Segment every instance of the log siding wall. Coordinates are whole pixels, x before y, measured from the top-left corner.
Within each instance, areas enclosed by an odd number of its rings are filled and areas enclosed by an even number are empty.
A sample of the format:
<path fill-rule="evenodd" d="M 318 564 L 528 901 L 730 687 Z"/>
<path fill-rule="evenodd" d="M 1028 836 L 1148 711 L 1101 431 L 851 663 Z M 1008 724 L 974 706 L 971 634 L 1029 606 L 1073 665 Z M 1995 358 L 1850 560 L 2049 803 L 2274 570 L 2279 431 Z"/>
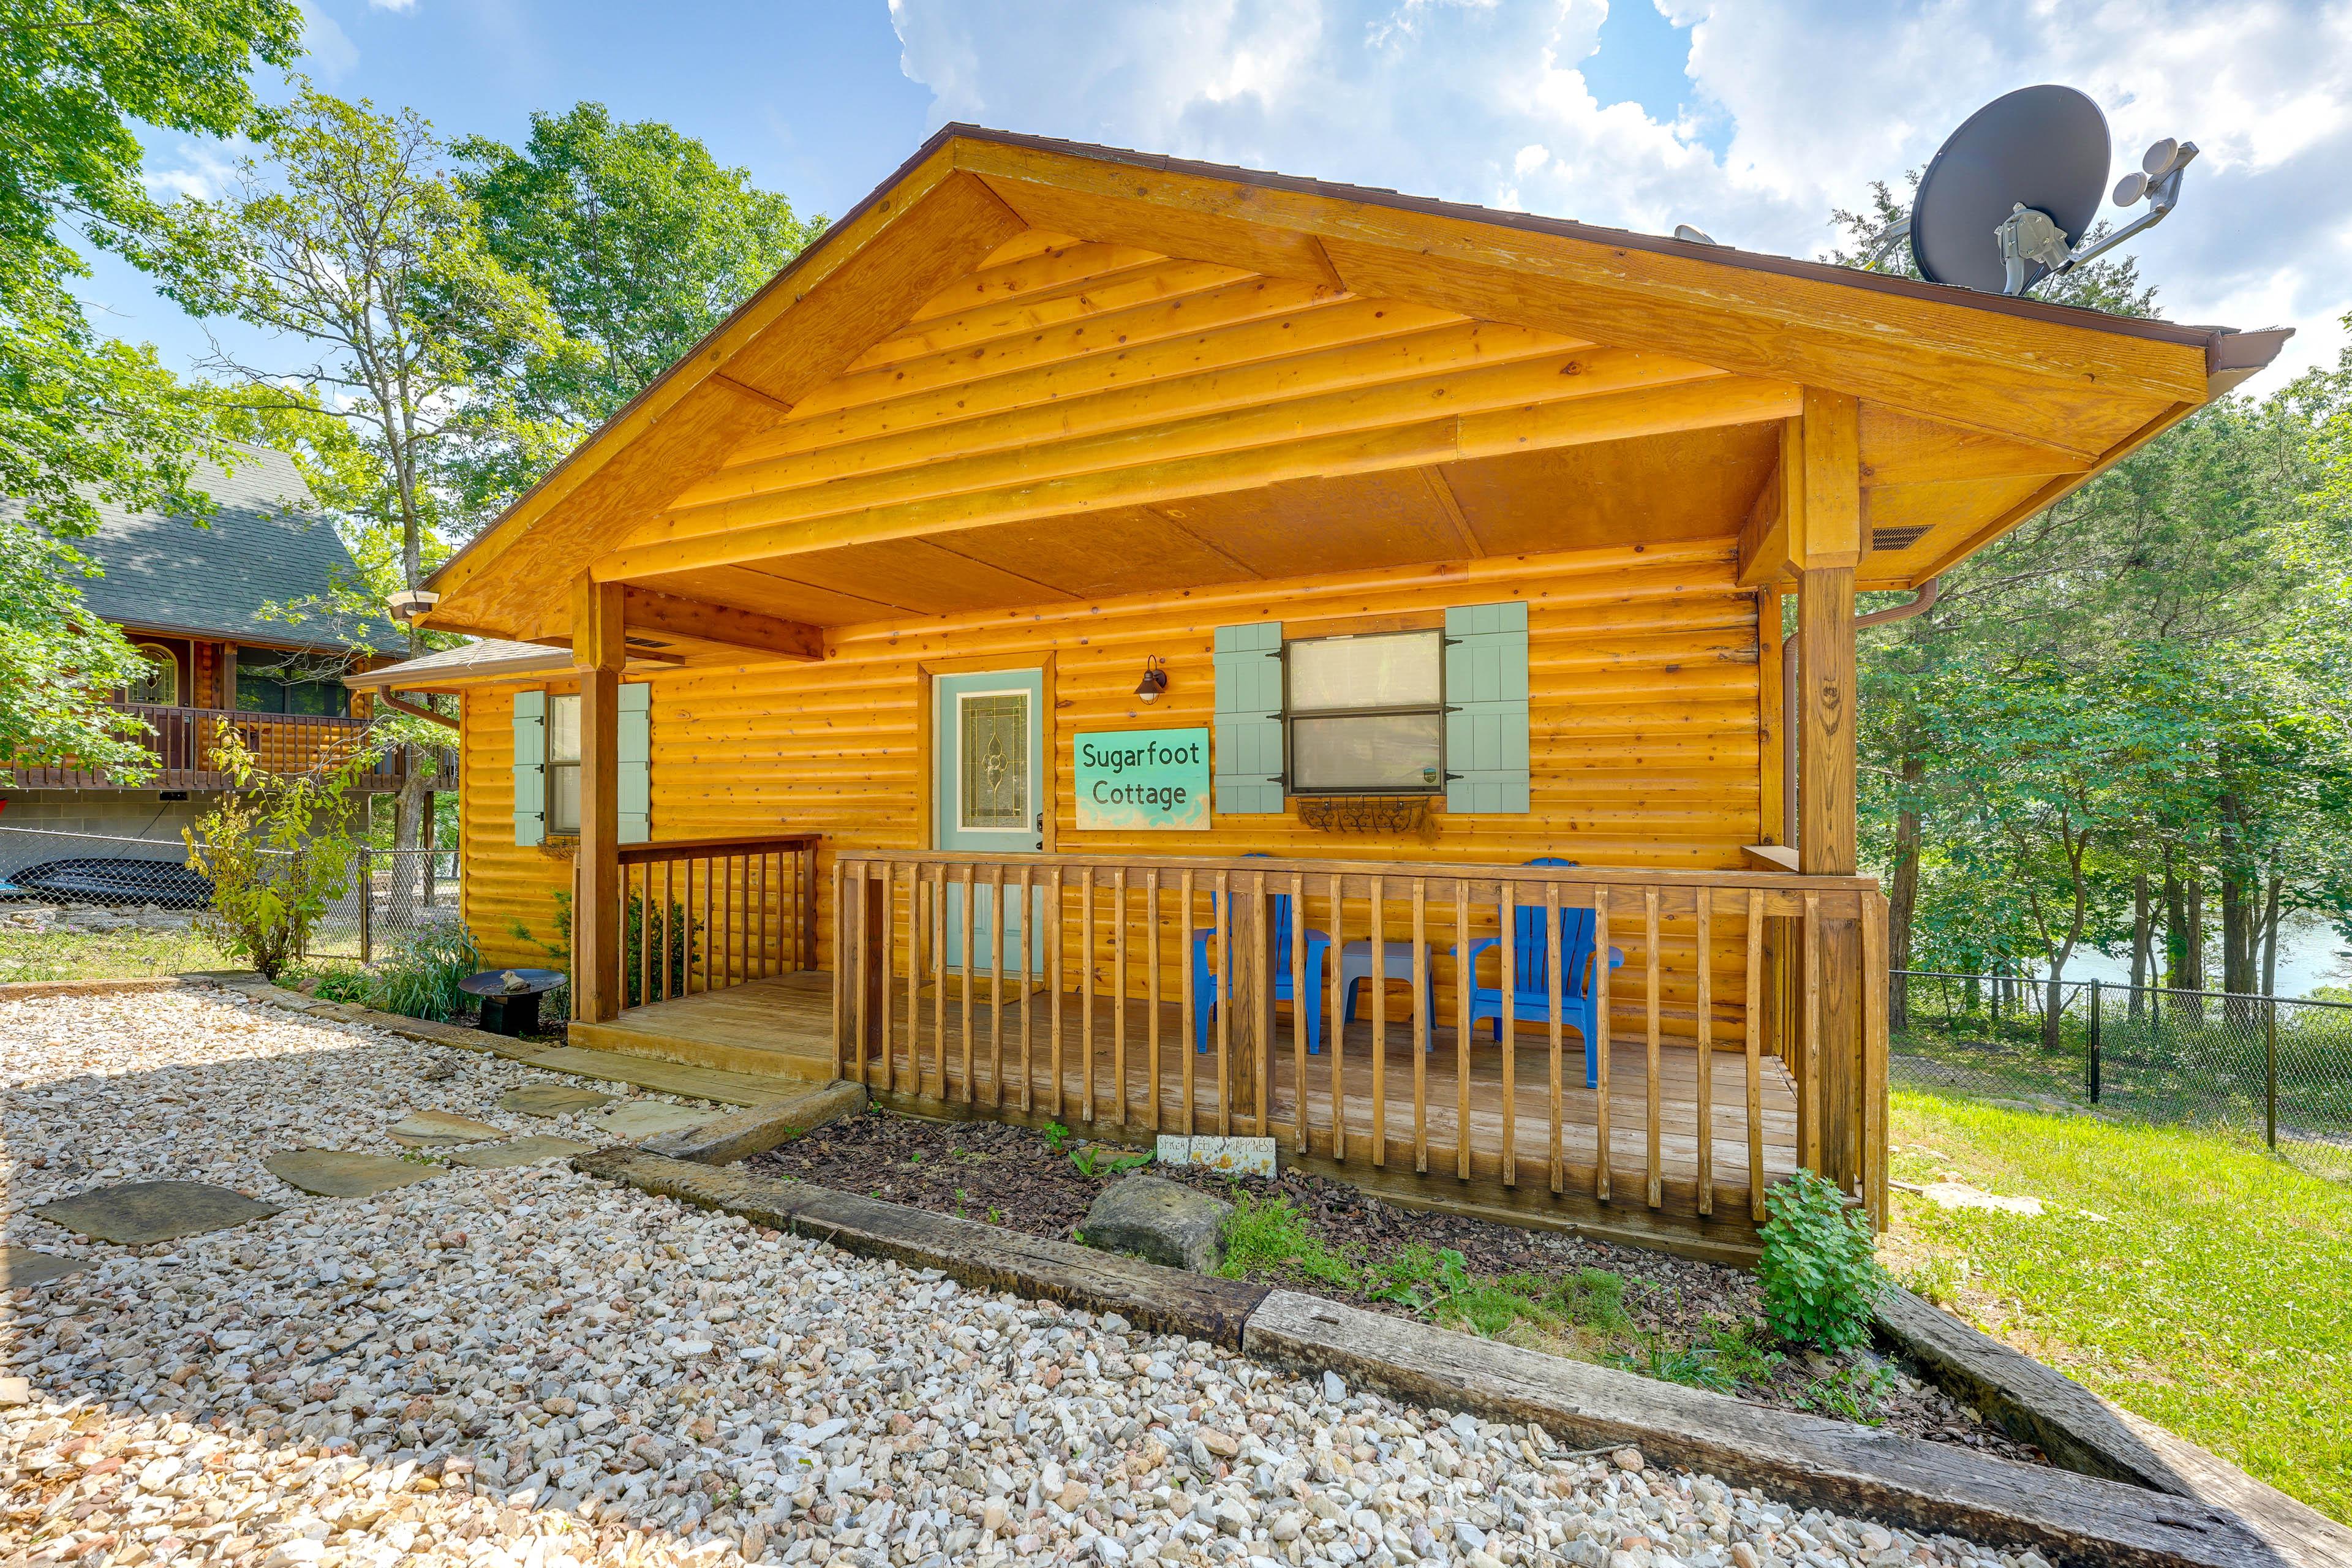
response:
<path fill-rule="evenodd" d="M 1013 668 L 1052 656 L 1054 847 L 1064 852 L 1152 855 L 1270 854 L 1307 858 L 1514 863 L 1549 854 L 1595 866 L 1737 870 L 1742 845 L 1758 842 L 1762 811 L 1757 597 L 1736 584 L 1728 542 L 1612 548 L 1192 591 L 1188 594 L 843 628 L 823 664 L 692 668 L 653 675 L 652 829 L 655 840 L 809 830 L 828 837 L 820 931 L 831 931 L 830 850 L 925 848 L 929 793 L 926 664 Z M 1517 597 L 1529 603 L 1532 812 L 1514 816 L 1435 814 L 1428 836 L 1339 835 L 1308 829 L 1295 816 L 1220 816 L 1209 833 L 1078 833 L 1068 776 L 1072 737 L 1087 729 L 1211 725 L 1214 702 L 1212 642 L 1217 626 L 1274 618 L 1296 626 L 1427 614 Z M 544 937 L 554 928 L 553 892 L 569 882 L 568 860 L 511 843 L 511 689 L 482 689 L 467 695 L 465 740 L 466 915 L 490 962 L 521 963 L 545 955 L 511 933 L 518 919 Z M 1671 1035 L 1693 1034 L 1695 931 L 1668 925 L 1660 937 Z M 1746 932 L 1722 921 L 1713 933 L 1716 997 L 1744 994 Z M 1148 654 L 1166 661 L 1170 689 L 1148 708 L 1132 695 Z M 1165 994 L 1174 994 L 1190 944 L 1163 939 Z M 1624 947 L 1629 967 L 1645 962 L 1638 934 Z M 1738 1008 L 1717 1003 L 1717 1017 L 1736 1025 Z M 1354 909 L 1345 935 L 1364 935 Z"/>

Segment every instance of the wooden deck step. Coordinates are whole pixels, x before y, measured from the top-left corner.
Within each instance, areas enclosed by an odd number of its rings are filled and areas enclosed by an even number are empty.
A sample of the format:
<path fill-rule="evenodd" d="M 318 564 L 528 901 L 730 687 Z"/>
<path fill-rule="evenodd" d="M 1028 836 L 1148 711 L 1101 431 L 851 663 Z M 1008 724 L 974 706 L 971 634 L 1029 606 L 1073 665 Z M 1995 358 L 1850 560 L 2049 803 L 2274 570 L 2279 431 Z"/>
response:
<path fill-rule="evenodd" d="M 754 1074 L 675 1063 L 649 1057 L 566 1046 L 522 1058 L 526 1065 L 603 1081 L 618 1081 L 657 1091 L 738 1106 L 752 1106 L 807 1091 L 808 1079 L 796 1075 Z"/>
<path fill-rule="evenodd" d="M 827 1080 L 835 1077 L 831 1018 L 831 975 L 822 972 L 802 972 L 744 983 L 726 989 L 674 998 L 631 1009 L 617 1019 L 599 1024 L 574 1022 L 568 1027 L 568 1041 L 598 1053 L 654 1059 L 730 1074 L 798 1080 Z"/>

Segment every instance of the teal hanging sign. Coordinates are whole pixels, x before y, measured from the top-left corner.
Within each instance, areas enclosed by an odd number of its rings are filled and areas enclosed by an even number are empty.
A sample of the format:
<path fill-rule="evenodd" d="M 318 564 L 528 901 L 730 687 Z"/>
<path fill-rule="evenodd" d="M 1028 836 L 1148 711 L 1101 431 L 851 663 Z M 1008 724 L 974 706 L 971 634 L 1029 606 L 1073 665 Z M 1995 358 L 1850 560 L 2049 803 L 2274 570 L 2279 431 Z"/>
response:
<path fill-rule="evenodd" d="M 1079 733 L 1073 740 L 1076 827 L 1079 831 L 1206 830 L 1210 827 L 1210 731 L 1206 727 Z"/>

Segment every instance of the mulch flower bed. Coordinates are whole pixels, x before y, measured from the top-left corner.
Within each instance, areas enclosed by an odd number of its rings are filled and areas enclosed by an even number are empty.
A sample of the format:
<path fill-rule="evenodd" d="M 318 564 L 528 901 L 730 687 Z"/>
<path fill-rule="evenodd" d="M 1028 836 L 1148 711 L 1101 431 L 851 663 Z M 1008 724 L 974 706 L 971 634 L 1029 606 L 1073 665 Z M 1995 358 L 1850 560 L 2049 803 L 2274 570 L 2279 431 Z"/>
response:
<path fill-rule="evenodd" d="M 1293 1170 L 1271 1180 L 1153 1164 L 1150 1173 L 1255 1208 L 1286 1200 L 1303 1231 L 1338 1268 L 1293 1259 L 1250 1270 L 1253 1276 L 1371 1310 L 1449 1321 L 1439 1286 L 1401 1290 L 1395 1282 L 1436 1255 L 1459 1254 L 1456 1284 L 1503 1282 L 1534 1301 L 1590 1300 L 1597 1269 L 1622 1283 L 1598 1282 L 1622 1310 L 1577 1325 L 1537 1310 L 1534 1321 L 1513 1321 L 1504 1294 L 1502 1338 L 1653 1375 L 1717 1388 L 1759 1404 L 1864 1420 L 1908 1435 L 2038 1463 L 2043 1456 L 1977 1419 L 1942 1392 L 1869 1351 L 1827 1355 L 1773 1344 L 1761 1324 L 1759 1284 L 1748 1271 L 1582 1237 L 1391 1205 L 1347 1184 Z M 1103 1187 L 1124 1173 L 1112 1167 L 1140 1151 L 986 1121 L 942 1122 L 876 1110 L 822 1129 L 748 1162 L 752 1169 L 1058 1239 L 1071 1239 Z"/>

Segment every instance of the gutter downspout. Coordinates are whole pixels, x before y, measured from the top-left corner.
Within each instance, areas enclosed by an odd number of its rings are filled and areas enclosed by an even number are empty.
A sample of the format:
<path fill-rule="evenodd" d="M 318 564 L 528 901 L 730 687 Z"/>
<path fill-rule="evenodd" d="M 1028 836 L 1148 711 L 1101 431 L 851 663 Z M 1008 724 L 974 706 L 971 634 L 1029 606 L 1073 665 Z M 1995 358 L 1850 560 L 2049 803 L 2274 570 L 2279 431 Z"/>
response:
<path fill-rule="evenodd" d="M 1795 739 L 1801 710 L 1798 653 L 1800 637 L 1784 637 L 1782 646 L 1783 724 L 1782 805 L 1783 812 L 1783 839 L 1790 848 L 1798 847 L 1799 752 Z M 1911 619 L 1931 608 L 1937 602 L 1940 578 L 1931 578 L 1919 588 L 1913 601 L 1856 618 L 1853 624 L 1854 630 Z"/>

